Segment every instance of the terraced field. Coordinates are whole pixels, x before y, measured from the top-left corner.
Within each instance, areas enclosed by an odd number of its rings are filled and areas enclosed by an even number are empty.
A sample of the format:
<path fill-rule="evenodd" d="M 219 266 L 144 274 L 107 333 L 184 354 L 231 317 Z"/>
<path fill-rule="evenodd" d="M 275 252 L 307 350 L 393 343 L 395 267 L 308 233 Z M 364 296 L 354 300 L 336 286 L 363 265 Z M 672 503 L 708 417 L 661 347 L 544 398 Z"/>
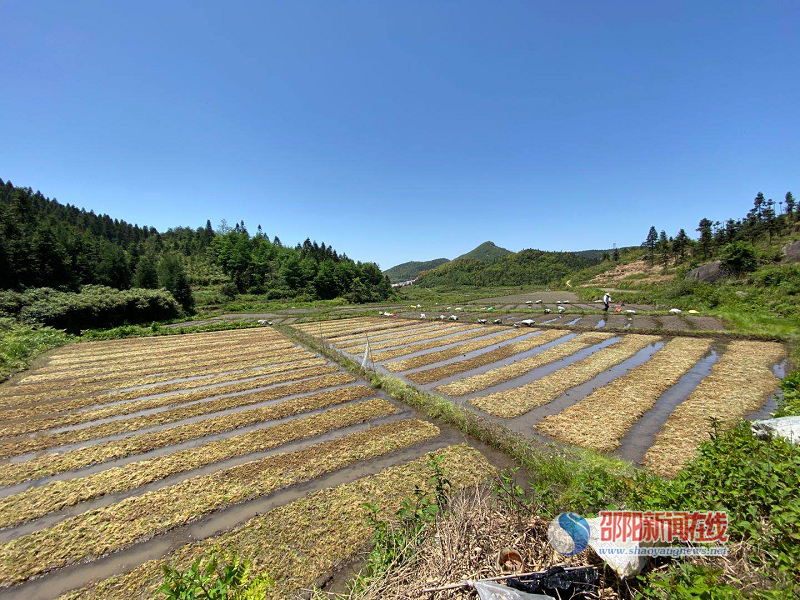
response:
<path fill-rule="evenodd" d="M 459 442 L 459 436 L 421 418 L 271 328 L 75 344 L 55 352 L 39 367 L 0 387 L 0 524 L 0 595 L 12 598 L 153 598 L 162 580 L 161 566 L 167 562 L 185 567 L 210 547 L 239 553 L 270 581 L 268 597 L 284 598 L 300 588 L 312 585 L 358 557 L 372 535 L 364 503 L 378 504 L 382 516 L 390 517 L 416 486 L 430 486 L 430 456 L 440 454 L 446 475 L 456 487 L 477 483 L 494 471 L 484 452 Z M 363 318 L 300 326 L 355 349 L 367 334 L 393 356 L 396 339 L 409 349 L 436 348 L 442 335 L 465 343 L 486 333 L 477 326 L 412 323 Z"/>
<path fill-rule="evenodd" d="M 352 320 L 346 335 L 335 325 L 310 324 L 297 327 L 318 337 L 346 355 L 361 359 L 368 336 L 377 371 L 397 376 L 422 389 L 446 397 L 530 437 L 546 439 L 615 453 L 664 475 L 672 475 L 693 456 L 699 443 L 709 437 L 713 419 L 727 426 L 739 419 L 768 413 L 787 351 L 780 343 L 731 339 L 725 336 L 676 336 L 674 330 L 656 334 L 614 333 L 596 329 L 581 331 L 552 328 L 487 326 L 453 322 L 366 318 Z M 373 342 L 380 331 L 379 351 Z"/>

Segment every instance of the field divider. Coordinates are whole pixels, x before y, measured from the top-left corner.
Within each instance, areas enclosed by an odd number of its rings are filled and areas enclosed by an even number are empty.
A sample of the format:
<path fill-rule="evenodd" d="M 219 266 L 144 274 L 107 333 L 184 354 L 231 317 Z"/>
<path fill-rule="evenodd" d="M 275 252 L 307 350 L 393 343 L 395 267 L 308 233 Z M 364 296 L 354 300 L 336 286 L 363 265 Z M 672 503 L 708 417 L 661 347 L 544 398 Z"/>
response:
<path fill-rule="evenodd" d="M 593 449 L 602 452 L 611 452 L 617 449 L 621 440 L 634 423 L 656 404 L 660 396 L 671 388 L 711 350 L 713 342 L 705 339 L 679 337 L 673 339 L 655 353 L 649 361 L 633 369 L 625 375 L 596 390 L 575 404 L 554 415 L 545 417 L 536 425 L 536 429 L 560 441 Z"/>
<path fill-rule="evenodd" d="M 533 382 L 508 390 L 471 399 L 470 403 L 477 408 L 489 414 L 503 418 L 514 418 L 550 402 L 571 388 L 590 380 L 611 367 L 633 356 L 646 347 L 662 339 L 657 336 L 647 336 L 631 334 L 612 345 L 604 348 L 589 356 Z"/>
<path fill-rule="evenodd" d="M 8 463 L 0 473 L 0 485 L 5 486 L 1 491 L 8 491 L 9 487 L 60 475 L 83 476 L 86 470 L 100 467 L 114 461 L 137 460 L 142 455 L 178 450 L 177 446 L 195 447 L 207 441 L 210 436 L 232 434 L 238 430 L 282 420 L 292 420 L 306 413 L 310 415 L 336 406 L 354 402 L 373 395 L 372 389 L 363 385 L 356 385 L 329 391 L 299 396 L 277 403 L 210 418 L 205 420 L 176 425 L 168 428 L 101 443 L 58 454 L 49 454 L 18 463 Z"/>
<path fill-rule="evenodd" d="M 383 455 L 437 436 L 440 430 L 431 423 L 414 419 L 386 424 L 336 440 L 320 444 L 295 453 L 281 454 L 196 478 L 67 519 L 56 525 L 0 546 L 0 586 L 12 585 L 67 565 L 100 557 L 198 519 L 204 515 L 334 471 L 354 462 Z"/>

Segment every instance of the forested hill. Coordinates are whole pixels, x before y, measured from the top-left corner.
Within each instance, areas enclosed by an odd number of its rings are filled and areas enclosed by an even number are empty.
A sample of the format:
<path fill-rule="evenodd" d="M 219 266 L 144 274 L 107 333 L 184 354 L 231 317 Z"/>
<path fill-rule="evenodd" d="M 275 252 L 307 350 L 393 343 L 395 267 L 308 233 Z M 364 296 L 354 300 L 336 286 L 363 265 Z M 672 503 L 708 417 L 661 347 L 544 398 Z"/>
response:
<path fill-rule="evenodd" d="M 423 271 L 430 270 L 448 262 L 450 259 L 443 258 L 439 258 L 428 261 L 411 261 L 394 266 L 384 271 L 384 274 L 389 277 L 391 283 L 413 280 Z"/>
<path fill-rule="evenodd" d="M 418 278 L 416 285 L 425 287 L 444 286 L 482 286 L 486 287 L 520 285 L 541 285 L 554 284 L 575 271 L 598 263 L 599 259 L 581 256 L 566 252 L 549 252 L 529 249 L 507 255 L 493 262 L 464 258 L 459 258 L 425 273 Z"/>
<path fill-rule="evenodd" d="M 343 296 L 357 302 L 385 299 L 391 292 L 388 281 L 374 263 L 357 263 L 328 246 L 308 240 L 294 247 L 284 246 L 276 236 L 271 240 L 260 228 L 251 236 L 243 221 L 230 228 L 224 223 L 215 231 L 210 222 L 201 228 L 177 227 L 161 233 L 152 227 L 135 225 L 46 197 L 30 188 L 17 187 L 0 179 L 0 288 L 19 290 L 41 287 L 76 290 L 86 284 L 100 284 L 119 289 L 166 287 L 184 307 L 192 306 L 188 284 L 229 286 L 235 292 L 263 293 L 272 298 L 306 296 L 325 299 Z"/>
<path fill-rule="evenodd" d="M 456 260 L 461 259 L 474 259 L 488 261 L 495 261 L 512 254 L 512 251 L 506 249 L 498 246 L 490 241 L 488 241 L 481 244 L 472 250 L 456 258 Z"/>

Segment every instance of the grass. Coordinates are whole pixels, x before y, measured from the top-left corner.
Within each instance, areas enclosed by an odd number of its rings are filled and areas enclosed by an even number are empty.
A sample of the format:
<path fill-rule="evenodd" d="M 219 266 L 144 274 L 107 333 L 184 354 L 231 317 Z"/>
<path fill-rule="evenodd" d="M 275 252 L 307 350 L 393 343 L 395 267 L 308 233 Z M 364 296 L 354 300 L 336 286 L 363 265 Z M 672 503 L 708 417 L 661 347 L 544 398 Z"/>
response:
<path fill-rule="evenodd" d="M 588 381 L 614 366 L 632 357 L 644 348 L 659 341 L 660 337 L 631 334 L 624 337 L 618 342 L 572 364 L 530 383 L 505 391 L 474 398 L 470 401 L 473 405 L 487 413 L 504 418 L 513 418 L 552 401 L 569 389 Z"/>
<path fill-rule="evenodd" d="M 278 489 L 313 479 L 361 460 L 377 457 L 439 435 L 439 429 L 430 423 L 414 419 L 387 423 L 343 438 L 323 443 L 292 453 L 279 454 L 187 480 L 140 496 L 132 497 L 107 507 L 86 512 L 0 546 L 0 585 L 17 584 L 56 568 L 99 557 L 195 520 L 205 514 L 274 492 Z"/>
<path fill-rule="evenodd" d="M 607 340 L 612 337 L 610 333 L 582 333 L 574 338 L 566 341 L 537 354 L 523 358 L 518 361 L 444 385 L 437 387 L 436 391 L 452 396 L 458 396 L 482 390 L 487 388 L 521 376 L 537 368 L 564 358 L 584 349 Z"/>
<path fill-rule="evenodd" d="M 536 429 L 566 443 L 589 448 L 602 452 L 612 452 L 619 446 L 619 442 L 631 427 L 644 413 L 652 408 L 661 395 L 678 382 L 711 348 L 712 341 L 693 338 L 678 337 L 670 341 L 653 356 L 650 360 L 604 386 L 599 388 L 578 402 L 556 414 L 544 418 L 536 425 Z"/>
<path fill-rule="evenodd" d="M 77 443 L 124 433 L 133 432 L 139 429 L 172 423 L 193 417 L 208 415 L 227 409 L 244 407 L 292 395 L 314 391 L 328 387 L 340 386 L 356 381 L 354 376 L 344 373 L 318 377 L 305 381 L 275 387 L 251 393 L 212 400 L 188 406 L 175 408 L 151 414 L 134 417 L 128 419 L 112 421 L 84 428 L 42 435 L 34 438 L 8 439 L 0 440 L 0 457 L 10 457 L 58 446 Z"/>
<path fill-rule="evenodd" d="M 713 429 L 712 419 L 725 426 L 730 426 L 751 412 L 758 409 L 779 385 L 780 381 L 771 370 L 771 366 L 787 355 L 783 344 L 764 342 L 736 341 L 730 344 L 723 355 L 712 368 L 711 372 L 679 406 L 670 415 L 645 456 L 644 462 L 647 467 L 660 474 L 672 476 L 695 455 L 699 443 L 709 438 Z"/>
<path fill-rule="evenodd" d="M 252 431 L 229 438 L 209 442 L 203 445 L 109 469 L 83 477 L 57 481 L 0 499 L 0 528 L 12 526 L 106 495 L 128 491 L 164 478 L 234 457 L 267 450 L 295 441 L 308 439 L 321 434 L 399 412 L 394 405 L 382 399 L 376 398 L 351 405 L 332 409 L 323 413 Z"/>
<path fill-rule="evenodd" d="M 456 489 L 478 483 L 493 474 L 493 469 L 479 452 L 464 445 L 448 447 L 405 464 L 388 468 L 376 474 L 332 488 L 325 489 L 255 517 L 239 527 L 204 541 L 186 545 L 164 559 L 150 561 L 125 574 L 116 576 L 65 595 L 60 600 L 152 597 L 162 582 L 162 565 L 166 562 L 178 568 L 188 568 L 193 561 L 211 551 L 235 551 L 249 561 L 252 573 L 259 573 L 273 583 L 265 592 L 264 598 L 292 598 L 300 588 L 309 586 L 338 567 L 356 558 L 372 536 L 374 527 L 367 518 L 370 513 L 366 506 L 369 502 L 378 507 L 377 519 L 393 519 L 403 499 L 413 494 L 416 487 L 431 492 L 429 463 L 434 456 L 439 456 L 444 474 Z M 284 542 L 275 545 L 276 538 Z"/>
<path fill-rule="evenodd" d="M 123 439 L 104 442 L 58 454 L 46 454 L 23 462 L 7 464 L 0 472 L 0 485 L 11 485 L 75 470 L 102 463 L 120 459 L 207 436 L 226 432 L 272 420 L 285 418 L 342 404 L 372 396 L 373 392 L 368 386 L 357 385 L 344 388 L 297 397 L 274 404 L 178 425 L 162 430 L 136 434 Z"/>
<path fill-rule="evenodd" d="M 25 370 L 36 356 L 46 351 L 63 345 L 73 340 L 74 337 L 63 332 L 49 327 L 38 327 L 21 324 L 11 318 L 0 318 L 0 383 L 6 380 L 14 373 Z"/>

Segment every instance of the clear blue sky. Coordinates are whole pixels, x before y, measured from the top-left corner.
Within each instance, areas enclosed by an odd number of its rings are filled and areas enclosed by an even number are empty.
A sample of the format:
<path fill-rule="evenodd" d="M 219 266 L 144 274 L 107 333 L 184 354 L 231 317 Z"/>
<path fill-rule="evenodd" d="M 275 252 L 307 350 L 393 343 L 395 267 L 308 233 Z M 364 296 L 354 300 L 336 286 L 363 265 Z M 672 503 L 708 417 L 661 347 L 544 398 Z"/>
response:
<path fill-rule="evenodd" d="M 744 215 L 759 190 L 778 201 L 788 189 L 800 194 L 800 2 L 402 2 L 292 2 L 85 2 L 0 0 L 0 176 L 70 203 L 160 228 L 244 219 L 251 231 L 260 223 L 268 234 L 294 244 L 309 235 L 361 260 L 376 260 L 384 269 L 404 260 L 455 256 L 490 238 L 503 247 L 572 250 L 641 243 L 651 223 L 673 235 L 682 226 L 693 230 L 701 216 L 717 219 Z"/>

